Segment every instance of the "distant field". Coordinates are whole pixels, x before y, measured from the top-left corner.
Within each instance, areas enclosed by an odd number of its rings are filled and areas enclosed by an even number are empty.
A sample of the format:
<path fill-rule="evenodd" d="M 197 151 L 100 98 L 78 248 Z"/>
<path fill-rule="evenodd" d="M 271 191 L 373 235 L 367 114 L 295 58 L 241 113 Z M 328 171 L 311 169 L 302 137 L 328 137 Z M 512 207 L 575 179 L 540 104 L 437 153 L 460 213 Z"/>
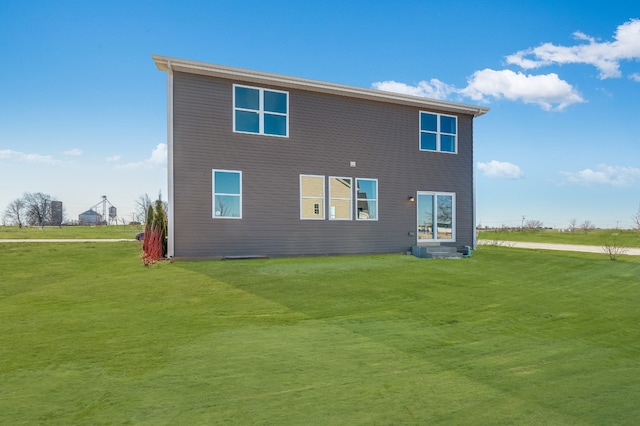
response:
<path fill-rule="evenodd" d="M 42 229 L 39 227 L 24 227 L 21 229 L 16 226 L 0 226 L 0 239 L 103 239 L 110 239 L 135 238 L 136 234 L 143 231 L 143 226 L 139 225 L 110 225 L 108 226 L 78 226 L 46 227 Z"/>
<path fill-rule="evenodd" d="M 481 246 L 469 259 L 437 261 L 399 255 L 385 255 L 168 263 L 142 267 L 139 243 L 124 243 L 34 244 L 3 244 L 0 262 L 0 424 L 168 424 L 320 424 L 343 425 L 399 424 L 617 424 L 636 424 L 640 415 L 640 309 L 640 257 L 622 256 L 614 263 L 601 254 L 534 251 L 492 246 Z"/>
<path fill-rule="evenodd" d="M 495 230 L 479 232 L 479 239 L 502 241 L 521 241 L 551 243 L 592 245 L 599 246 L 607 239 L 615 236 L 620 246 L 631 247 L 640 247 L 640 232 L 629 230 L 606 230 L 598 229 L 587 232 L 577 231 L 573 233 L 554 230 L 528 231 L 505 231 Z M 134 238 L 138 233 L 143 231 L 143 225 L 110 225 L 108 226 L 78 226 L 46 227 L 42 230 L 38 227 L 25 227 L 20 229 L 16 226 L 0 226 L 0 239 L 109 239 Z"/>
<path fill-rule="evenodd" d="M 640 247 L 640 232 L 631 230 L 594 229 L 586 233 L 578 230 L 573 233 L 569 232 L 560 232 L 557 230 L 523 231 L 517 230 L 505 231 L 497 230 L 483 231 L 479 232 L 479 239 L 487 240 L 506 241 L 519 241 L 548 243 L 571 244 L 589 245 L 600 246 L 608 239 L 615 237 L 620 246 L 629 247 Z"/>

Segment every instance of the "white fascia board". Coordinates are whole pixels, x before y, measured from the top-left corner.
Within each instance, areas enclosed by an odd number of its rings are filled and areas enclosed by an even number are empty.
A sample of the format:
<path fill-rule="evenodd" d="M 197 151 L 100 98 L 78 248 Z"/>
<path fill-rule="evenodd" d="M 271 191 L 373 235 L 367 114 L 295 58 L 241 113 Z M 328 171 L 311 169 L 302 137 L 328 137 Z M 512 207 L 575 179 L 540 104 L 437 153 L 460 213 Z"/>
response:
<path fill-rule="evenodd" d="M 174 132 L 173 123 L 174 116 L 173 111 L 173 71 L 170 63 L 167 63 L 167 152 L 168 204 L 167 231 L 168 235 L 167 248 L 167 257 L 172 258 L 175 254 L 175 234 L 174 230 L 175 226 L 174 177 L 173 150 L 174 146 L 173 139 Z"/>
<path fill-rule="evenodd" d="M 151 56 L 160 71 L 168 71 L 169 67 L 174 71 L 219 77 L 237 81 L 249 82 L 257 84 L 269 84 L 282 87 L 306 90 L 356 98 L 407 105 L 478 117 L 488 112 L 489 108 L 465 104 L 376 90 L 287 76 L 224 66 L 156 55 Z"/>

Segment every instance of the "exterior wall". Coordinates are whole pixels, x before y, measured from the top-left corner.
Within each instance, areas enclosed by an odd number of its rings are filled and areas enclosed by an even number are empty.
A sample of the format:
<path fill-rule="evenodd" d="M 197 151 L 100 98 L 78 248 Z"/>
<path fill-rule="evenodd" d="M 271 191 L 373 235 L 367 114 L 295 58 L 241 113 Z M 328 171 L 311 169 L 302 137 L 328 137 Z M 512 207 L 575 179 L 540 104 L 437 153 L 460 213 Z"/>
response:
<path fill-rule="evenodd" d="M 419 108 L 414 107 L 236 81 L 175 71 L 173 83 L 173 101 L 175 257 L 213 257 L 251 255 L 276 256 L 400 252 L 405 252 L 416 243 L 416 205 L 407 198 L 419 191 L 455 192 L 457 230 L 455 246 L 473 245 L 473 182 L 472 115 L 458 115 L 458 154 L 419 151 Z M 232 83 L 289 91 L 289 138 L 235 133 L 232 129 Z M 378 221 L 357 221 L 354 212 L 351 220 L 330 220 L 327 204 L 329 197 L 328 180 L 330 176 L 355 178 L 378 179 Z M 212 169 L 242 170 L 242 219 L 212 218 Z M 300 175 L 321 175 L 325 177 L 325 220 L 300 220 Z"/>

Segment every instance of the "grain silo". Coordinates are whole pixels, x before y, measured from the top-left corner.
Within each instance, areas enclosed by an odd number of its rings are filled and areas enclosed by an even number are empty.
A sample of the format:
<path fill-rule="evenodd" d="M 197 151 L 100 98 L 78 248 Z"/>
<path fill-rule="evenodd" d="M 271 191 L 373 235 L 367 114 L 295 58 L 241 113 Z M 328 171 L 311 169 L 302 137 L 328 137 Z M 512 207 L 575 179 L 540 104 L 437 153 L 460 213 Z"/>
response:
<path fill-rule="evenodd" d="M 51 201 L 51 225 L 56 226 L 61 226 L 63 219 L 63 206 L 61 201 Z"/>
<path fill-rule="evenodd" d="M 97 225 L 101 224 L 102 220 L 102 216 L 94 210 L 90 209 L 80 214 L 78 218 L 80 225 Z"/>

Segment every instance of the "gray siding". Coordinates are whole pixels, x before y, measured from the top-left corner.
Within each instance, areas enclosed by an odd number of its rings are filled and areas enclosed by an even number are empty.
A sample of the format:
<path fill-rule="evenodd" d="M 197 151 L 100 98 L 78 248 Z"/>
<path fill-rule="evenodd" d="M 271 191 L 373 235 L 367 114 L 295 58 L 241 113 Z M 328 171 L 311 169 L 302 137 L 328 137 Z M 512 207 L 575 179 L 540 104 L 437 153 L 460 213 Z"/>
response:
<path fill-rule="evenodd" d="M 272 256 L 404 252 L 416 243 L 416 220 L 416 205 L 408 201 L 408 196 L 420 191 L 456 192 L 457 239 L 452 245 L 471 245 L 473 237 L 473 181 L 472 116 L 458 116 L 458 154 L 450 154 L 418 151 L 419 108 L 299 90 L 289 90 L 289 138 L 233 133 L 232 128 L 232 83 L 254 84 L 199 75 L 174 72 L 174 224 L 176 257 L 213 257 L 247 255 L 267 255 Z M 379 221 L 300 220 L 299 174 L 379 179 Z M 243 174 L 243 219 L 212 219 L 212 169 L 240 170 Z M 357 167 L 350 167 L 350 161 L 356 161 Z"/>

